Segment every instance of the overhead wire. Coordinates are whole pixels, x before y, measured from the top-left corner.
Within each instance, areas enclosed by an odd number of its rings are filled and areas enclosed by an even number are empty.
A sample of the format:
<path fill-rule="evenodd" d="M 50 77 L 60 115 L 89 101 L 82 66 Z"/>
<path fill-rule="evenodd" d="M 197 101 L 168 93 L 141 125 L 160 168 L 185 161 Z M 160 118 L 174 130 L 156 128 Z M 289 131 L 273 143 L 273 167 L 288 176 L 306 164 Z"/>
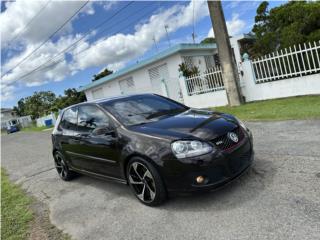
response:
<path fill-rule="evenodd" d="M 21 31 L 18 32 L 15 36 L 10 39 L 6 45 L 6 46 L 10 46 L 12 42 L 13 42 L 24 33 L 35 19 L 42 13 L 52 0 L 48 0 L 41 8 L 30 20 L 24 27 Z"/>
<path fill-rule="evenodd" d="M 109 21 L 117 15 L 126 8 L 134 2 L 132 1 L 131 1 L 123 7 L 107 18 L 84 33 L 83 36 L 56 54 L 51 58 L 47 61 L 42 64 L 41 64 L 34 69 L 30 72 L 18 78 L 16 81 L 12 81 L 12 84 L 21 78 L 24 78 L 25 76 L 37 71 L 43 66 L 45 65 L 57 57 L 65 53 L 69 50 L 74 46 L 75 46 L 82 40 L 86 37 L 91 34 L 98 28 L 99 28 Z"/>
<path fill-rule="evenodd" d="M 53 64 L 46 66 L 45 65 L 51 61 L 56 57 L 62 53 L 64 53 L 67 51 L 62 51 L 64 52 L 61 52 L 52 58 L 48 61 L 42 64 L 38 67 L 30 72 L 26 74 L 25 74 L 14 81 L 11 82 L 10 84 L 11 84 L 28 76 L 29 76 L 35 72 L 41 71 L 43 70 L 54 66 L 65 60 L 64 55 L 60 60 L 53 62 Z M 158 8 L 156 7 L 154 8 L 152 8 L 152 10 L 147 12 L 134 21 L 133 24 L 135 24 L 149 14 Z M 131 23 L 122 28 L 112 33 L 112 35 L 120 33 L 124 30 L 133 25 Z M 84 49 L 72 55 L 75 56 L 76 56 L 90 49 L 90 47 L 85 49 Z M 96 46 L 100 44 L 106 39 L 108 38 L 108 36 L 104 38 L 102 38 L 102 40 L 100 42 L 95 45 Z M 120 22 L 127 21 L 127 18 L 125 18 L 121 21 L 117 23 L 119 24 Z M 103 30 L 105 31 L 100 32 L 100 34 L 105 32 L 108 30 L 110 30 L 110 28 L 108 29 Z M 134 13 L 131 17 L 135 15 Z M 69 45 L 68 49 L 69 51 L 69 47 L 70 47 Z"/>
<path fill-rule="evenodd" d="M 12 71 L 19 66 L 25 61 L 39 49 L 45 44 L 58 32 L 74 17 L 88 4 L 89 0 L 88 0 L 83 4 L 82 4 L 80 8 L 78 8 L 76 12 L 71 16 L 61 25 L 44 41 L 30 53 L 26 56 L 20 61 L 12 68 L 6 71 L 1 77 L 2 77 Z"/>

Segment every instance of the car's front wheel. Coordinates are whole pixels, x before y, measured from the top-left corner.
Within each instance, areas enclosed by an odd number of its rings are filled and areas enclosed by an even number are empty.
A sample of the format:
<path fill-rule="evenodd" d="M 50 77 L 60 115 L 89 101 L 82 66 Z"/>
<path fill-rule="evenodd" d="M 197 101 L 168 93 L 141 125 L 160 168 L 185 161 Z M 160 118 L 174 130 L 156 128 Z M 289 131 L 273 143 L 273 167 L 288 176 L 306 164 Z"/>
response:
<path fill-rule="evenodd" d="M 129 184 L 135 195 L 140 201 L 146 205 L 151 206 L 155 206 L 160 204 L 165 201 L 167 196 L 165 187 L 161 178 L 161 177 L 155 167 L 143 158 L 135 157 L 128 162 L 127 168 L 127 175 Z"/>
<path fill-rule="evenodd" d="M 60 178 L 65 181 L 68 181 L 72 179 L 75 175 L 75 173 L 69 170 L 69 169 L 63 156 L 60 152 L 59 153 L 58 151 L 54 153 L 54 157 L 55 167 L 58 173 Z"/>

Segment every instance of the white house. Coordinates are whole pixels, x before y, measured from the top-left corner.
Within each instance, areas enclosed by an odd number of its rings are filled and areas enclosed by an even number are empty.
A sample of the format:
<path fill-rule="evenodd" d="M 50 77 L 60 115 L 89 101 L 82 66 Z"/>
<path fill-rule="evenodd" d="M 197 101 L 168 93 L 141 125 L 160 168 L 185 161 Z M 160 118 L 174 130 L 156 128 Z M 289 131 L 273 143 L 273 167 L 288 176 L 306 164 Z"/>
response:
<path fill-rule="evenodd" d="M 178 101 L 182 101 L 181 87 L 179 81 L 180 72 L 179 71 L 179 65 L 183 62 L 190 66 L 197 66 L 202 73 L 207 69 L 215 66 L 215 54 L 217 57 L 217 51 L 216 44 L 178 44 L 170 48 L 136 64 L 125 68 L 80 88 L 81 91 L 84 91 L 88 101 L 95 99 L 125 94 L 142 93 L 155 93 L 172 98 Z"/>
<path fill-rule="evenodd" d="M 28 116 L 18 117 L 15 111 L 12 110 L 14 109 L 6 108 L 1 108 L 1 129 L 7 128 L 7 126 L 15 125 L 15 124 L 19 123 L 21 127 L 26 127 L 30 125 L 32 121 L 31 116 Z"/>
<path fill-rule="evenodd" d="M 157 93 L 181 102 L 191 107 L 202 108 L 228 105 L 228 99 L 224 85 L 222 70 L 219 64 L 216 44 L 178 44 L 148 59 L 93 82 L 81 88 L 89 101 L 95 99 L 124 94 L 141 93 Z M 253 101 L 313 94 L 320 94 L 320 41 L 301 44 L 277 51 L 256 59 L 242 59 L 241 55 L 242 45 L 251 40 L 251 36 L 242 35 L 230 39 L 232 49 L 239 73 L 239 84 L 242 97 L 248 102 Z M 189 67 L 196 66 L 200 69 L 200 74 L 184 78 L 179 71 L 179 64 L 185 62 Z"/>
<path fill-rule="evenodd" d="M 14 118 L 16 118 L 17 115 L 15 111 L 12 110 L 14 109 L 8 108 L 1 108 L 1 121 L 5 122 L 6 121 L 10 120 Z"/>

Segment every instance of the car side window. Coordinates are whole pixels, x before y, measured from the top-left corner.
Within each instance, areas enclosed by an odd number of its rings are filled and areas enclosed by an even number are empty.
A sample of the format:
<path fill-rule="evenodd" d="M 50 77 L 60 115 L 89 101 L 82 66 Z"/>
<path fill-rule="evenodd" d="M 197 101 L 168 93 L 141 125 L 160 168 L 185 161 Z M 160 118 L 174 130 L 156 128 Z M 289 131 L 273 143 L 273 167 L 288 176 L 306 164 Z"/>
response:
<path fill-rule="evenodd" d="M 69 108 L 71 109 L 67 109 L 63 114 L 61 122 L 59 125 L 59 128 L 61 128 L 65 130 L 77 130 L 77 109 L 75 108 Z"/>
<path fill-rule="evenodd" d="M 110 127 L 110 120 L 109 118 L 102 110 L 95 106 L 91 105 L 85 105 L 79 107 L 78 118 L 78 130 L 82 132 L 85 132 L 90 133 L 95 129 L 99 127 L 103 127 L 108 128 Z"/>

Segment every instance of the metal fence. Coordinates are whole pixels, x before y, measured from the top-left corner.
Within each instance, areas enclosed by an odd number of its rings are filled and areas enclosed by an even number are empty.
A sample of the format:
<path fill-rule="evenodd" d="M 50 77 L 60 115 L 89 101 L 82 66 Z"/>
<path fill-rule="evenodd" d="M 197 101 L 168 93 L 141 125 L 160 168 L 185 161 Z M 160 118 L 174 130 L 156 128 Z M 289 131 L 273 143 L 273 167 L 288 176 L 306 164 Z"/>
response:
<path fill-rule="evenodd" d="M 252 61 L 253 70 L 255 75 L 255 79 L 256 83 L 260 83 L 267 82 L 289 78 L 308 75 L 318 73 L 320 72 L 320 41 L 312 42 L 297 45 L 277 51 L 259 58 Z"/>
<path fill-rule="evenodd" d="M 224 86 L 223 82 L 222 71 L 220 66 L 217 66 L 206 70 L 204 73 L 200 74 L 193 75 L 185 79 L 186 86 L 187 88 L 187 92 L 189 96 L 193 95 L 206 93 L 220 90 L 224 90 Z"/>

